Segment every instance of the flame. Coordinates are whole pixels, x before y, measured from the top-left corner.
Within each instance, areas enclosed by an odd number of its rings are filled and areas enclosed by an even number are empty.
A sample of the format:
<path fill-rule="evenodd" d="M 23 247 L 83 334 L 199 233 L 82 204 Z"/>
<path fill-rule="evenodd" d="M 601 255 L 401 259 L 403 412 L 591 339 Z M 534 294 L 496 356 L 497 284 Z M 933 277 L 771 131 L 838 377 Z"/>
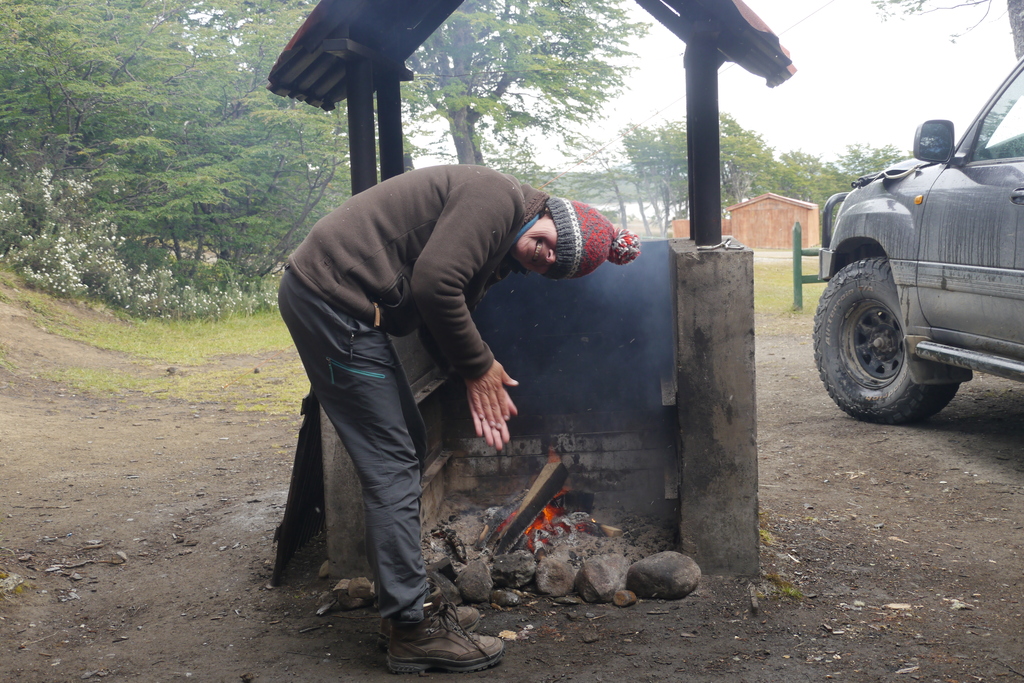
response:
<path fill-rule="evenodd" d="M 553 538 L 574 533 L 584 533 L 601 536 L 600 530 L 595 520 L 591 519 L 579 522 L 573 522 L 570 518 L 565 506 L 565 495 L 570 489 L 566 486 L 554 496 L 549 504 L 544 507 L 523 534 L 526 547 L 532 552 L 536 553 L 539 548 L 551 544 Z"/>

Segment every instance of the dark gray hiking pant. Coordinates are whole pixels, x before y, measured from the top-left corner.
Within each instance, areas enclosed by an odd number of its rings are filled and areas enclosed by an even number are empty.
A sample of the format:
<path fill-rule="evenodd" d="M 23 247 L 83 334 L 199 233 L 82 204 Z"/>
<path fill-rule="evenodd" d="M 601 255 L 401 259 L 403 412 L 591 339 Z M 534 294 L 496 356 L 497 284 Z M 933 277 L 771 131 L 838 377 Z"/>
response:
<path fill-rule="evenodd" d="M 421 467 L 426 448 L 426 430 L 407 379 L 391 340 L 386 334 L 330 306 L 306 286 L 287 268 L 280 283 L 279 309 L 292 337 L 314 392 L 351 457 L 360 480 L 365 512 L 366 550 L 375 578 L 381 616 L 405 622 L 421 621 L 428 592 L 420 540 Z"/>

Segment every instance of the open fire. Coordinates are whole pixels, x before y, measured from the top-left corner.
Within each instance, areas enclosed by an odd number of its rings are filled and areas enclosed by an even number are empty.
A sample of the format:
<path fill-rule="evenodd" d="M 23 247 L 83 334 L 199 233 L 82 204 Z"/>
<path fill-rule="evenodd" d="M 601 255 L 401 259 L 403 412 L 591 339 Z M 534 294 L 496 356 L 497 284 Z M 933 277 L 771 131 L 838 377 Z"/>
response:
<path fill-rule="evenodd" d="M 548 462 L 524 497 L 518 502 L 504 508 L 492 509 L 477 544 L 478 549 L 494 543 L 496 555 L 521 547 L 537 555 L 549 547 L 574 540 L 578 534 L 597 536 L 616 536 L 621 534 L 620 530 L 598 524 L 591 515 L 595 495 L 571 490 L 565 483 L 569 473 L 552 448 Z"/>
<path fill-rule="evenodd" d="M 544 547 L 558 544 L 562 540 L 572 540 L 572 535 L 578 533 L 603 536 L 603 531 L 587 510 L 569 511 L 566 506 L 569 490 L 563 488 L 541 511 L 523 534 L 525 548 L 536 554 Z"/>

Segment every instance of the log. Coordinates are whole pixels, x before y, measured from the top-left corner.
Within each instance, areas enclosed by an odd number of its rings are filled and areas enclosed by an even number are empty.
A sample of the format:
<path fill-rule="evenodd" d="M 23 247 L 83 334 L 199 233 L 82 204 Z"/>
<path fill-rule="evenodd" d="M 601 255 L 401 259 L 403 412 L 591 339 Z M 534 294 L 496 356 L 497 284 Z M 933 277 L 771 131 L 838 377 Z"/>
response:
<path fill-rule="evenodd" d="M 560 462 L 548 462 L 540 472 L 517 511 L 514 519 L 506 527 L 497 543 L 496 554 L 503 554 L 509 550 L 535 519 L 541 511 L 564 486 L 568 476 L 568 469 Z"/>

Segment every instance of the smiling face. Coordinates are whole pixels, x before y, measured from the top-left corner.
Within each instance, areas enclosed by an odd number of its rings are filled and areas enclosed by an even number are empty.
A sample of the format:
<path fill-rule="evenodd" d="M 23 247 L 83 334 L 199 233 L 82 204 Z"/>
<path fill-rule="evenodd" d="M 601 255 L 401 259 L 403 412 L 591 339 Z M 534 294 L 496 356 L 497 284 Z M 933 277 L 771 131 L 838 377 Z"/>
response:
<path fill-rule="evenodd" d="M 551 216 L 545 213 L 539 219 L 516 243 L 511 250 L 512 256 L 527 270 L 543 274 L 555 263 L 555 248 L 557 240 L 556 228 Z"/>

